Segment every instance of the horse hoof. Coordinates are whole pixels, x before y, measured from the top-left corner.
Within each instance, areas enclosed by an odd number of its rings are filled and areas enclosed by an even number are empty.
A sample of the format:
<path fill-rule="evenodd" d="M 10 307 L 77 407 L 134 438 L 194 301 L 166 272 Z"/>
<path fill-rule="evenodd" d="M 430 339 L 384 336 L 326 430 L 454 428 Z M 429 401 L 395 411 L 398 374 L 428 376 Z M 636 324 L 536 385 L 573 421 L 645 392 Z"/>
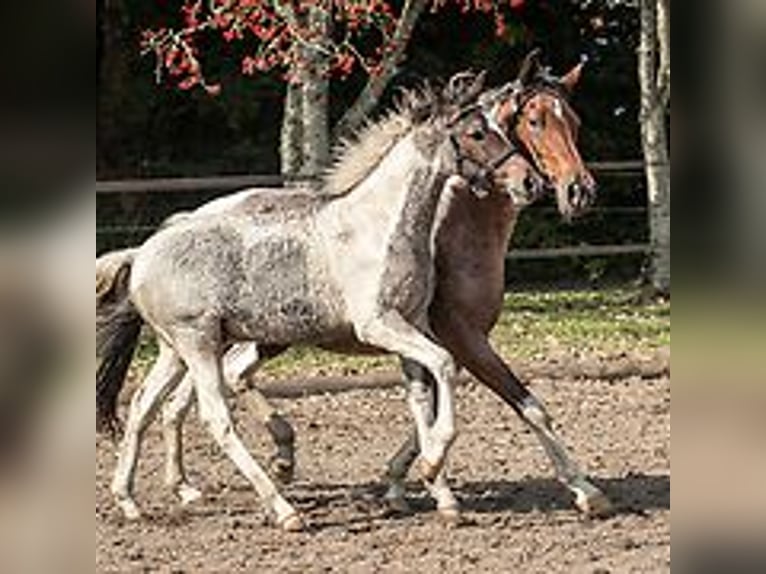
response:
<path fill-rule="evenodd" d="M 438 513 L 439 519 L 444 523 L 449 526 L 459 526 L 462 522 L 462 514 L 459 507 L 451 506 L 452 507 L 439 508 Z"/>
<path fill-rule="evenodd" d="M 425 459 L 421 458 L 419 465 L 421 477 L 426 481 L 433 484 L 441 469 L 441 464 L 435 464 L 431 463 Z"/>
<path fill-rule="evenodd" d="M 299 532 L 305 530 L 305 525 L 304 521 L 298 513 L 293 513 L 278 522 L 278 526 L 285 532 Z"/>
<path fill-rule="evenodd" d="M 271 462 L 270 469 L 271 473 L 276 480 L 283 484 L 288 484 L 292 482 L 294 478 L 294 463 L 285 459 L 276 458 Z"/>
<path fill-rule="evenodd" d="M 387 508 L 391 513 L 398 514 L 409 514 L 412 510 L 410 505 L 407 501 L 403 496 L 398 496 L 396 497 L 385 497 L 385 503 Z"/>
<path fill-rule="evenodd" d="M 612 514 L 614 510 L 613 505 L 603 492 L 593 487 L 593 490 L 589 492 L 578 491 L 576 496 L 575 503 L 577 507 L 585 516 L 595 518 L 603 518 Z"/>
<path fill-rule="evenodd" d="M 137 504 L 133 500 L 126 498 L 124 498 L 117 501 L 117 503 L 125 519 L 132 522 L 140 520 L 142 518 L 142 514 Z"/>
<path fill-rule="evenodd" d="M 202 496 L 202 492 L 199 490 L 187 484 L 177 486 L 176 493 L 182 506 L 186 506 L 191 504 L 199 500 Z"/>

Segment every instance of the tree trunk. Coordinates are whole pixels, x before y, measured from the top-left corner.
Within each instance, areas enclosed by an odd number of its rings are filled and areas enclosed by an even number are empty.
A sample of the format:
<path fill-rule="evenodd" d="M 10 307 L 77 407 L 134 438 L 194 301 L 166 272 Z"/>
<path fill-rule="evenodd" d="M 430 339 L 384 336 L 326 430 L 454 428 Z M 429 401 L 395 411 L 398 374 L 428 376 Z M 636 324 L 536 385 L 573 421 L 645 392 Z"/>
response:
<path fill-rule="evenodd" d="M 322 50 L 322 41 L 330 36 L 331 12 L 321 2 L 309 11 L 307 23 L 313 43 L 301 48 L 303 64 L 298 72 L 300 80 L 296 86 L 288 87 L 281 137 L 282 174 L 288 177 L 314 177 L 322 172 L 329 162 L 331 137 L 329 127 L 329 86 L 327 54 Z M 430 0 L 406 0 L 394 34 L 395 48 L 382 63 L 380 74 L 370 77 L 361 94 L 339 122 L 333 135 L 336 138 L 353 132 L 374 108 L 391 80 L 396 74 L 418 19 L 428 4 Z"/>
<path fill-rule="evenodd" d="M 280 155 L 282 176 L 289 179 L 297 177 L 301 171 L 303 161 L 302 154 L 303 128 L 302 88 L 299 83 L 288 82 L 286 90 L 280 141 Z"/>
<path fill-rule="evenodd" d="M 308 23 L 314 43 L 304 48 L 305 64 L 301 80 L 302 86 L 302 96 L 301 101 L 303 122 L 301 175 L 307 177 L 316 177 L 327 166 L 330 155 L 329 112 L 329 68 L 326 53 L 322 51 L 322 44 L 329 35 L 331 14 L 321 4 L 311 8 L 308 17 Z"/>
<path fill-rule="evenodd" d="M 669 104 L 670 92 L 670 9 L 669 0 L 659 0 L 658 4 L 657 23 L 657 27 L 659 47 L 659 63 L 658 80 L 660 95 L 663 107 L 667 108 Z"/>
<path fill-rule="evenodd" d="M 646 173 L 649 209 L 651 256 L 649 278 L 652 288 L 659 293 L 670 293 L 670 173 L 668 137 L 666 123 L 665 90 L 669 95 L 669 68 L 665 78 L 665 70 L 660 76 L 660 38 L 664 43 L 665 29 L 669 40 L 669 19 L 663 15 L 670 14 L 659 6 L 664 0 L 641 0 L 641 38 L 639 52 L 639 77 L 641 88 L 641 122 L 642 144 L 646 166 Z"/>

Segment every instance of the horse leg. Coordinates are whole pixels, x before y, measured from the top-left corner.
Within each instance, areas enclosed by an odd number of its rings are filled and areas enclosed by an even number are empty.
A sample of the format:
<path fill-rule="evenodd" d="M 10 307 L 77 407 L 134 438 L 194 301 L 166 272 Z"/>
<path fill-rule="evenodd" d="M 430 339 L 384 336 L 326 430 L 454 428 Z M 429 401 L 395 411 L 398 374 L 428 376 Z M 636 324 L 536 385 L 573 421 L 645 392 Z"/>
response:
<path fill-rule="evenodd" d="M 191 378 L 186 376 L 163 407 L 163 429 L 166 452 L 165 482 L 179 498 L 184 506 L 201 498 L 201 492 L 188 481 L 183 464 L 183 456 L 182 426 L 192 403 L 194 388 Z M 294 469 L 294 431 L 287 421 L 272 407 L 255 387 L 248 386 L 250 392 L 246 395 L 254 408 L 257 420 L 265 425 L 271 436 L 277 449 L 270 462 L 270 470 L 275 477 L 285 484 L 292 480 Z M 259 354 L 254 343 L 234 345 L 224 357 L 224 369 L 227 384 L 232 387 L 242 380 L 247 381 L 261 362 L 278 354 L 276 347 L 263 347 L 268 350 Z"/>
<path fill-rule="evenodd" d="M 437 320 L 434 325 L 440 338 L 467 369 L 511 406 L 532 429 L 546 452 L 554 467 L 559 481 L 574 494 L 576 505 L 584 514 L 597 516 L 608 514 L 611 510 L 611 504 L 607 498 L 586 476 L 567 452 L 561 439 L 553 429 L 552 420 L 542 404 L 519 380 L 491 346 L 485 334 L 464 324 L 453 314 L 446 324 Z"/>
<path fill-rule="evenodd" d="M 293 480 L 295 464 L 295 435 L 294 430 L 288 421 L 272 406 L 261 392 L 249 382 L 254 373 L 266 361 L 277 356 L 285 351 L 289 347 L 282 345 L 265 345 L 258 347 L 254 344 L 237 345 L 228 352 L 224 360 L 225 367 L 229 365 L 227 380 L 231 385 L 235 381 L 243 381 L 249 391 L 246 396 L 257 421 L 264 425 L 272 438 L 276 451 L 270 458 L 269 467 L 271 474 L 279 481 L 286 484 Z M 230 365 L 230 356 L 236 349 L 246 347 L 240 354 L 237 361 L 232 360 Z M 241 359 L 242 355 L 249 360 L 245 361 Z"/>
<path fill-rule="evenodd" d="M 135 393 L 132 399 L 123 439 L 119 449 L 118 460 L 111 486 L 111 490 L 119 507 L 128 519 L 140 519 L 140 511 L 133 498 L 134 475 L 144 432 L 154 417 L 159 406 L 164 398 L 182 378 L 185 369 L 176 352 L 160 339 L 159 356 L 140 388 Z"/>
<path fill-rule="evenodd" d="M 426 481 L 432 482 L 436 479 L 444 464 L 449 449 L 456 436 L 454 416 L 454 395 L 453 382 L 458 370 L 450 354 L 429 339 L 396 312 L 388 311 L 358 329 L 358 338 L 362 341 L 390 351 L 425 366 L 433 374 L 436 385 L 438 404 L 437 417 L 431 426 L 419 408 L 413 410 L 421 454 L 421 473 Z"/>
<path fill-rule="evenodd" d="M 285 530 L 299 530 L 303 528 L 303 522 L 296 510 L 286 501 L 263 468 L 256 462 L 247 450 L 235 430 L 229 409 L 221 392 L 223 380 L 221 363 L 214 344 L 195 333 L 187 337 L 182 337 L 178 342 L 178 349 L 190 372 L 197 395 L 200 417 L 219 446 L 253 486 L 261 499 L 275 515 L 277 524 Z"/>
<path fill-rule="evenodd" d="M 405 498 L 404 482 L 409 469 L 420 453 L 417 434 L 411 433 L 394 456 L 389 460 L 384 478 L 388 487 L 384 497 L 388 505 L 395 511 L 404 512 L 410 511 Z M 431 425 L 436 407 L 433 377 L 420 365 L 402 358 L 401 365 L 408 386 L 410 407 L 420 411 L 415 417 L 422 416 Z M 448 521 L 457 521 L 460 515 L 458 502 L 449 487 L 445 472 L 443 469 L 433 482 L 425 482 L 430 494 L 436 501 L 439 514 Z"/>
<path fill-rule="evenodd" d="M 199 499 L 203 495 L 200 491 L 191 485 L 187 478 L 183 462 L 183 451 L 182 426 L 191 406 L 194 395 L 194 382 L 187 373 L 170 398 L 163 406 L 162 417 L 163 433 L 166 451 L 165 484 L 172 489 L 183 505 L 189 504 Z"/>
<path fill-rule="evenodd" d="M 433 380 L 422 366 L 416 363 L 403 359 L 402 368 L 408 382 L 409 392 L 408 402 L 415 418 L 422 417 L 426 425 L 432 425 L 437 405 Z M 460 515 L 459 504 L 457 500 L 449 487 L 446 477 L 446 472 L 443 467 L 432 483 L 426 480 L 425 484 L 430 494 L 436 500 L 438 513 L 448 521 L 454 522 L 458 520 Z"/>
<path fill-rule="evenodd" d="M 383 479 L 387 487 L 384 499 L 389 506 L 394 510 L 398 512 L 408 512 L 410 509 L 405 497 L 405 488 L 404 484 L 408 471 L 417 458 L 420 453 L 417 432 L 410 433 L 393 457 L 387 463 Z"/>

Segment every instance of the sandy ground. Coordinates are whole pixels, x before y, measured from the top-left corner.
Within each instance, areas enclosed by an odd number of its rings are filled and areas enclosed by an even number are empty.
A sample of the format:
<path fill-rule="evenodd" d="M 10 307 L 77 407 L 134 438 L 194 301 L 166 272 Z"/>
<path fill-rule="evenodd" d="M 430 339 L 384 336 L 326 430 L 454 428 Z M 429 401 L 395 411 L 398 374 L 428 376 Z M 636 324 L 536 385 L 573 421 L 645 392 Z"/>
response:
<path fill-rule="evenodd" d="M 444 573 L 473 572 L 524 573 L 575 573 L 670 572 L 670 385 L 668 377 L 652 379 L 597 380 L 541 379 L 530 382 L 535 393 L 546 403 L 571 451 L 618 506 L 616 516 L 603 520 L 587 520 L 577 514 L 566 491 L 551 478 L 552 472 L 536 440 L 511 411 L 485 389 L 472 383 L 458 389 L 460 435 L 453 448 L 449 467 L 451 480 L 466 512 L 462 526 L 443 525 L 416 479 L 411 483 L 413 514 L 392 518 L 381 504 L 378 478 L 386 460 L 407 432 L 409 422 L 402 390 L 363 390 L 274 401 L 293 423 L 298 434 L 298 465 L 296 481 L 283 489 L 289 500 L 305 513 L 311 526 L 307 532 L 288 535 L 271 526 L 253 491 L 214 445 L 193 415 L 187 425 L 187 460 L 192 479 L 205 493 L 203 500 L 182 509 L 162 485 L 162 445 L 156 424 L 149 431 L 137 483 L 137 498 L 148 516 L 139 523 L 125 523 L 109 497 L 108 486 L 115 459 L 111 443 L 99 437 L 96 447 L 96 566 L 98 572 L 255 572 L 259 573 L 382 572 Z M 241 396 L 234 402 L 239 428 L 253 452 L 263 460 L 270 449 L 260 426 L 247 422 L 246 402 Z"/>

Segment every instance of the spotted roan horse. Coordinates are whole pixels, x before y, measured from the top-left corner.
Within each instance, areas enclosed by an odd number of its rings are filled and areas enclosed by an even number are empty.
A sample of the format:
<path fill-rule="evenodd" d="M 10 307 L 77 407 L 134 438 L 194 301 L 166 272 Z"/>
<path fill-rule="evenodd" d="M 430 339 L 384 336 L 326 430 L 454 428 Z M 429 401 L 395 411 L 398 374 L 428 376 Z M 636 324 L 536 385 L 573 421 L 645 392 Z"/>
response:
<path fill-rule="evenodd" d="M 367 129 L 358 142 L 349 145 L 325 181 L 324 192 L 310 196 L 302 192 L 242 193 L 222 200 L 204 217 L 190 217 L 163 229 L 138 249 L 128 270 L 120 271 L 113 311 L 97 323 L 97 353 L 101 361 L 97 377 L 98 421 L 108 426 L 143 321 L 149 324 L 158 337 L 159 357 L 133 398 L 111 488 L 118 505 L 128 518 L 139 518 L 140 511 L 132 496 L 134 474 L 143 434 L 162 402 L 188 372 L 198 399 L 200 414 L 218 444 L 252 484 L 284 529 L 300 529 L 304 523 L 260 465 L 251 457 L 235 431 L 222 393 L 221 357 L 231 343 L 249 340 L 266 347 L 305 343 L 343 349 L 378 350 L 395 353 L 428 368 L 438 389 L 438 412 L 431 422 L 431 406 L 410 401 L 420 447 L 422 476 L 430 483 L 437 479 L 455 435 L 453 383 L 457 368 L 450 354 L 429 336 L 428 309 L 434 289 L 432 229 L 443 190 L 458 194 L 481 189 L 481 195 L 504 193 L 504 169 L 514 151 L 506 137 L 495 129 L 475 100 L 481 89 L 481 79 L 451 82 L 443 92 L 426 91 L 408 98 L 402 108 Z"/>

